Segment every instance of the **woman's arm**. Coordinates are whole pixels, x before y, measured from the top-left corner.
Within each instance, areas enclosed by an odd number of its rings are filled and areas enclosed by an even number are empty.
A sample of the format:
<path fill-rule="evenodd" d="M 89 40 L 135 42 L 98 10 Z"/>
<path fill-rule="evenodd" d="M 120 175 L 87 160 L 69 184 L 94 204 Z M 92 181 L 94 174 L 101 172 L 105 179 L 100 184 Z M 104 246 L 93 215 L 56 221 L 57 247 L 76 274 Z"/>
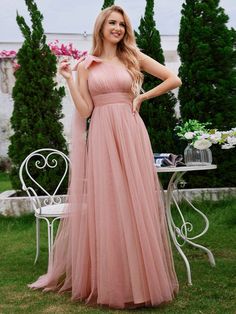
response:
<path fill-rule="evenodd" d="M 155 60 L 146 55 L 141 52 L 139 52 L 140 56 L 140 65 L 141 71 L 144 71 L 162 80 L 163 82 L 152 89 L 142 94 L 144 100 L 159 96 L 167 92 L 180 86 L 181 86 L 181 82 L 180 78 L 166 67 L 161 64 Z"/>
<path fill-rule="evenodd" d="M 63 60 L 61 63 L 60 69 L 60 73 L 63 75 L 67 82 L 73 101 L 76 107 L 80 114 L 83 118 L 87 118 L 91 115 L 93 108 L 93 104 L 88 88 L 88 81 L 87 83 L 88 75 L 88 71 L 84 66 L 84 62 L 82 62 L 78 65 L 77 72 L 77 76 L 76 83 L 73 78 L 71 69 L 67 60 Z"/>
<path fill-rule="evenodd" d="M 141 72 L 142 71 L 146 72 L 162 80 L 163 82 L 152 89 L 143 93 L 136 97 L 134 103 L 133 107 L 137 107 L 132 109 L 134 113 L 140 106 L 143 101 L 146 100 L 159 96 L 169 91 L 178 87 L 182 85 L 180 78 L 166 67 L 161 64 L 143 53 L 139 51 L 139 60 Z"/>

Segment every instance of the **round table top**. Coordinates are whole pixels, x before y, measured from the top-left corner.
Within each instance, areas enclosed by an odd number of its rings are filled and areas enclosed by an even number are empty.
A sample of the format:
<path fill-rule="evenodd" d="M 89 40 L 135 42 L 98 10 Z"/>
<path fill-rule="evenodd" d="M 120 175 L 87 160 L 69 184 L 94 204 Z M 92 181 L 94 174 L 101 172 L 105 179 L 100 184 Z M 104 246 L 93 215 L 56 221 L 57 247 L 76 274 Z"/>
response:
<path fill-rule="evenodd" d="M 193 171 L 208 170 L 212 170 L 217 168 L 217 165 L 213 164 L 209 165 L 195 166 L 190 166 L 172 167 L 157 167 L 156 165 L 156 171 L 159 172 L 182 172 Z"/>

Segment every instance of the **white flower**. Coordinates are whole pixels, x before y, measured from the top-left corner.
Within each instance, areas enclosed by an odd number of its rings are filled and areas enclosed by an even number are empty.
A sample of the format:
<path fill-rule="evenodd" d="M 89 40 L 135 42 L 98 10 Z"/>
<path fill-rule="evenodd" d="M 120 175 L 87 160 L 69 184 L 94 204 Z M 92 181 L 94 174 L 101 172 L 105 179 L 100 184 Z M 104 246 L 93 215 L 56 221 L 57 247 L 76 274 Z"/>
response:
<path fill-rule="evenodd" d="M 236 145 L 236 137 L 232 136 L 233 137 L 229 136 L 228 135 L 227 140 L 228 144 L 232 145 Z"/>
<path fill-rule="evenodd" d="M 209 137 L 210 141 L 214 144 L 217 144 L 218 142 L 221 138 L 221 132 L 217 131 L 213 134 L 210 134 L 210 139 Z"/>
<path fill-rule="evenodd" d="M 194 135 L 194 132 L 186 132 L 184 135 L 185 138 L 188 139 L 192 139 Z"/>
<path fill-rule="evenodd" d="M 199 149 L 201 150 L 206 149 L 210 147 L 212 145 L 210 141 L 205 139 L 200 139 L 196 141 L 195 140 L 194 147 L 194 148 Z"/>
<path fill-rule="evenodd" d="M 207 122 L 206 123 L 202 123 L 196 120 L 190 120 L 180 125 L 176 126 L 175 130 L 177 131 L 177 135 L 182 139 L 188 140 L 188 143 L 198 149 L 206 149 L 213 144 L 218 144 L 223 145 L 222 148 L 224 149 L 228 149 L 236 147 L 236 128 L 234 127 L 227 131 L 218 131 L 216 128 L 212 129 L 208 129 L 206 125 L 212 124 Z"/>
<path fill-rule="evenodd" d="M 230 149 L 235 147 L 230 144 L 224 144 L 220 147 L 223 149 Z"/>
<path fill-rule="evenodd" d="M 200 136 L 200 140 L 201 139 L 209 138 L 210 135 L 206 133 L 204 133 Z"/>

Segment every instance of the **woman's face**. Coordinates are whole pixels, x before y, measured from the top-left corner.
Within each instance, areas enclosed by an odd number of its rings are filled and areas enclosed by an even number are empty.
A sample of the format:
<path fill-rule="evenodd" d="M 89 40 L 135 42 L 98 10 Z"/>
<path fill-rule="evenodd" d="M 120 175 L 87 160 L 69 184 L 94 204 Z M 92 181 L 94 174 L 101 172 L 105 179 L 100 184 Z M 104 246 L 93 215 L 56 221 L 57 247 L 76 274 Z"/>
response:
<path fill-rule="evenodd" d="M 103 40 L 107 41 L 111 43 L 116 44 L 124 37 L 125 33 L 125 24 L 123 16 L 118 12 L 113 11 L 110 15 L 109 15 L 105 21 L 102 32 L 103 34 Z"/>

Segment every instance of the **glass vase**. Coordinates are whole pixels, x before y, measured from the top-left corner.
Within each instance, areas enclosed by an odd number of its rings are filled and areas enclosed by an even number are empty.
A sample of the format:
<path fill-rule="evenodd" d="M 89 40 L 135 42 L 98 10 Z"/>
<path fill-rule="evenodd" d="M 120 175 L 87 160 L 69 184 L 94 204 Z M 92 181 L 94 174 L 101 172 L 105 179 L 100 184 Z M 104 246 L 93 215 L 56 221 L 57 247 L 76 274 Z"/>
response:
<path fill-rule="evenodd" d="M 212 153 L 210 149 L 209 148 L 200 150 L 201 149 L 197 149 L 193 147 L 195 146 L 189 144 L 185 149 L 184 152 L 184 159 L 186 166 L 199 166 L 210 165 L 212 162 Z"/>

